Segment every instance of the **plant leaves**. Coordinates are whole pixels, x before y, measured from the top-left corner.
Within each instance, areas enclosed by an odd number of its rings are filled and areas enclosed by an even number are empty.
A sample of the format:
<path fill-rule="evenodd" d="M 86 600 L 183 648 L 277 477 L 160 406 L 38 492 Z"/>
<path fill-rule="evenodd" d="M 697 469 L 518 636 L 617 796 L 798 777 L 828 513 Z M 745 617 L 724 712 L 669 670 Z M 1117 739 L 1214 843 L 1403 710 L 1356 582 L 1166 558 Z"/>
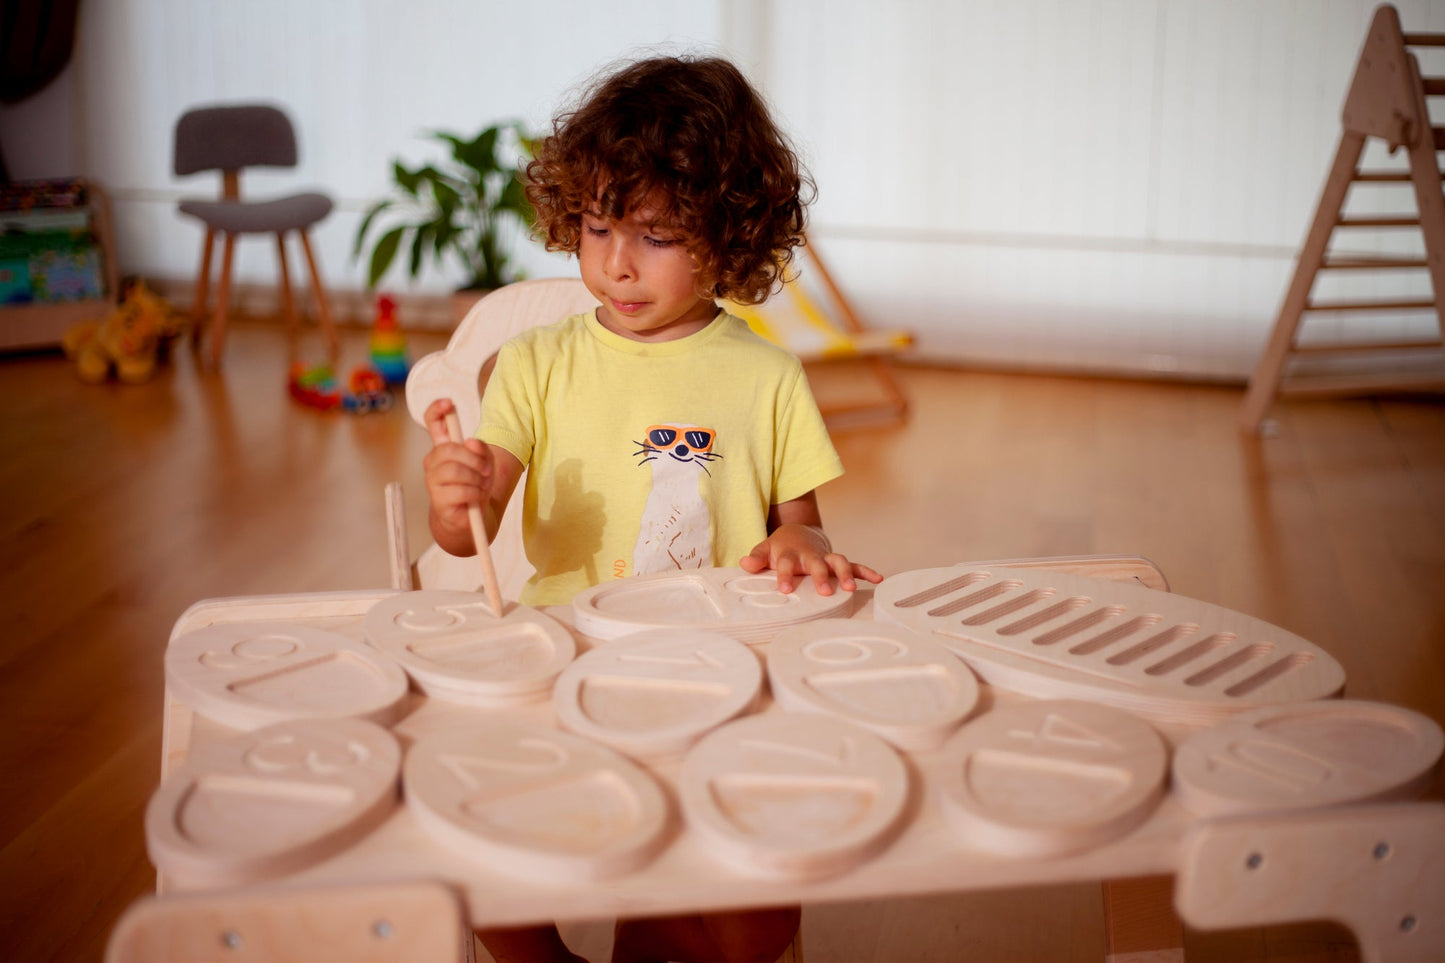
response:
<path fill-rule="evenodd" d="M 453 155 L 456 160 L 477 173 L 477 179 L 484 179 L 485 175 L 502 169 L 495 154 L 500 128 L 494 125 L 483 130 L 476 138 L 469 142 L 453 141 Z"/>
<path fill-rule="evenodd" d="M 440 218 L 450 222 L 454 213 L 462 206 L 461 195 L 450 184 L 443 180 L 437 180 L 432 182 L 432 192 L 441 214 Z"/>
<path fill-rule="evenodd" d="M 413 237 L 410 254 L 409 270 L 410 276 L 414 278 L 419 274 L 422 262 L 423 255 L 428 237 L 435 230 L 432 224 L 417 226 Z"/>
<path fill-rule="evenodd" d="M 523 185 L 517 177 L 511 177 L 505 184 L 495 205 L 497 209 L 510 211 L 518 215 L 527 227 L 531 227 L 536 217 L 536 212 L 527 198 Z"/>
<path fill-rule="evenodd" d="M 407 194 L 413 197 L 417 195 L 418 184 L 422 176 L 422 168 L 414 172 L 409 170 L 398 161 L 393 164 L 393 175 L 396 182 Z"/>
<path fill-rule="evenodd" d="M 378 215 L 391 208 L 411 211 L 412 221 L 392 228 L 373 243 L 368 282 L 373 288 L 394 262 L 408 231 L 413 232 L 408 249 L 410 275 L 415 278 L 430 259 L 441 263 L 454 253 L 465 265 L 475 281 L 494 288 L 508 283 L 517 272 L 508 268 L 508 246 L 514 241 L 510 228 L 498 219 L 514 217 L 530 228 L 536 218 L 517 174 L 517 160 L 533 156 L 539 140 L 529 137 L 519 121 L 494 123 L 469 139 L 446 131 L 430 131 L 427 135 L 450 146 L 451 160 L 409 168 L 398 160 L 392 161 L 396 195 L 369 208 L 356 234 L 353 257 L 359 256 L 377 225 Z"/>
<path fill-rule="evenodd" d="M 384 199 L 371 207 L 365 215 L 359 226 L 355 239 L 352 254 L 353 261 L 359 257 L 361 251 L 364 238 L 374 218 L 379 214 L 393 206 L 394 202 L 392 199 Z"/>
<path fill-rule="evenodd" d="M 382 236 L 373 251 L 370 266 L 368 288 L 374 288 L 390 266 L 396 253 L 403 234 L 407 228 L 403 225 L 392 229 Z"/>

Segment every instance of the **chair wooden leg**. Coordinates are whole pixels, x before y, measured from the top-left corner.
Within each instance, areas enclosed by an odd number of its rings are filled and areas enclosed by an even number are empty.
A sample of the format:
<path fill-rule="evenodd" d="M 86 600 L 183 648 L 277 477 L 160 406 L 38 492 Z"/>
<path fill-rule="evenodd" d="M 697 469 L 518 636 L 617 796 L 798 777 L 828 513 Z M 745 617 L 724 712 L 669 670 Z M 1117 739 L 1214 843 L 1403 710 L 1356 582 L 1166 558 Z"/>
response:
<path fill-rule="evenodd" d="M 334 365 L 339 354 L 339 342 L 329 307 L 326 292 L 321 279 L 312 247 L 307 232 L 303 230 L 298 232 L 311 276 L 312 287 L 317 301 L 319 321 L 329 349 L 329 359 Z"/>
<path fill-rule="evenodd" d="M 209 285 L 215 234 L 214 229 L 208 228 L 204 238 L 201 264 L 197 280 L 196 292 L 192 309 L 192 343 L 199 344 L 206 330 L 207 324 L 207 304 L 209 297 Z"/>
<path fill-rule="evenodd" d="M 211 362 L 214 367 L 219 368 L 223 352 L 230 292 L 235 235 L 225 232 L 221 273 L 217 294 L 217 304 L 213 317 L 210 350 Z"/>
<path fill-rule="evenodd" d="M 291 355 L 291 360 L 295 360 L 297 345 L 298 326 L 288 267 L 285 243 L 285 232 L 277 232 L 276 237 L 280 279 L 280 290 L 283 314 L 287 325 L 288 349 Z"/>
<path fill-rule="evenodd" d="M 892 366 L 888 359 L 879 357 L 869 358 L 869 365 L 880 385 L 891 401 L 894 414 L 901 420 L 907 416 L 909 405 L 907 397 L 897 380 Z"/>

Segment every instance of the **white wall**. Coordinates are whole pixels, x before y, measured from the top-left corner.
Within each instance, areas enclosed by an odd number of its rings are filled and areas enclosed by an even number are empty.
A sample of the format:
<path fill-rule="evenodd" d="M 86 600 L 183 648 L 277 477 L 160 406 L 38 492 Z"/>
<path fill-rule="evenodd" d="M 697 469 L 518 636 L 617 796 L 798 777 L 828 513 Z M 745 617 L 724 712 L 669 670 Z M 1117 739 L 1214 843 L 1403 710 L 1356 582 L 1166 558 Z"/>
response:
<path fill-rule="evenodd" d="M 772 7 L 767 77 L 781 107 L 806 137 L 822 189 L 816 234 L 868 315 L 918 327 L 931 354 L 970 361 L 1098 370 L 1157 370 L 1226 378 L 1247 375 L 1270 328 L 1339 136 L 1339 111 L 1374 4 L 1359 0 L 988 0 L 954 4 L 899 0 L 885 8 L 863 0 L 801 0 Z M 1445 31 L 1445 3 L 1397 3 L 1406 30 Z M 1433 328 L 1429 315 L 1364 320 L 1371 330 L 1396 337 Z M 1359 321 L 1310 319 L 1305 333 L 1337 340 Z M 1396 292 L 1429 296 L 1423 272 L 1388 279 Z M 1352 238 L 1352 250 L 1370 250 L 1390 241 L 1379 233 Z M 1408 200 L 1408 188 L 1376 188 L 1382 202 Z M 1364 297 L 1377 279 L 1347 281 Z"/>
<path fill-rule="evenodd" d="M 1232 378 L 1247 376 L 1273 320 L 1338 137 L 1340 107 L 1373 6 L 1369 0 L 633 0 L 586 4 L 561 0 L 253 0 L 214 4 L 184 0 L 88 0 L 83 10 L 65 134 L 16 138 L 15 126 L 36 124 L 26 104 L 0 112 L 0 132 L 14 174 L 85 173 L 105 181 L 116 199 L 122 270 L 181 279 L 195 273 L 200 232 L 173 212 L 176 197 L 205 188 L 170 175 L 171 125 L 185 106 L 210 100 L 265 99 L 285 102 L 302 132 L 300 170 L 249 182 L 257 190 L 318 184 L 338 198 L 339 209 L 318 232 L 321 261 L 334 288 L 360 288 L 363 266 L 349 256 L 359 213 L 387 189 L 391 157 L 417 161 L 430 151 L 418 134 L 434 127 L 466 132 L 510 116 L 541 128 L 562 96 L 605 62 L 650 45 L 711 49 L 736 57 L 767 92 L 819 182 L 813 237 L 863 314 L 876 323 L 913 327 L 926 357 L 975 363 Z M 1428 314 L 1384 320 L 1312 319 L 1306 331 L 1315 339 L 1347 338 L 1360 324 L 1391 338 L 1431 331 Z M 1445 3 L 1399 0 L 1406 30 L 1445 32 Z M 239 246 L 241 279 L 274 278 L 272 247 L 258 241 Z M 1387 281 L 1354 280 L 1354 294 L 1423 295 L 1429 282 L 1402 275 Z M 398 290 L 446 291 L 457 276 L 429 276 L 410 286 L 397 270 L 389 280 Z M 569 273 L 572 265 L 531 249 L 525 259 L 532 274 Z M 28 150 L 49 166 L 66 153 L 75 170 L 23 170 Z M 1401 244 L 1367 234 L 1353 251 Z M 1409 195 L 1398 188 L 1374 189 L 1395 206 Z"/>

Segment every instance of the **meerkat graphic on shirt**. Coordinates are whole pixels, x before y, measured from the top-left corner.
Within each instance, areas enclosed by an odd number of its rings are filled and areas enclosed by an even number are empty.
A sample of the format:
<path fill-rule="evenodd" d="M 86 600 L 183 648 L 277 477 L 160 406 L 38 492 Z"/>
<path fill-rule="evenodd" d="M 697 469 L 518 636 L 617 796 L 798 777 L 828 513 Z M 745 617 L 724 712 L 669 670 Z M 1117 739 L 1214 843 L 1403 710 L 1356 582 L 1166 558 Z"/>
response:
<path fill-rule="evenodd" d="M 633 574 L 638 575 L 703 567 L 711 564 L 710 512 L 701 490 L 702 481 L 710 475 L 707 465 L 722 456 L 714 451 L 715 434 L 712 430 L 685 424 L 662 424 L 649 427 L 636 452 L 639 467 L 649 466 L 651 474 L 651 486 L 645 505 L 633 554 Z"/>

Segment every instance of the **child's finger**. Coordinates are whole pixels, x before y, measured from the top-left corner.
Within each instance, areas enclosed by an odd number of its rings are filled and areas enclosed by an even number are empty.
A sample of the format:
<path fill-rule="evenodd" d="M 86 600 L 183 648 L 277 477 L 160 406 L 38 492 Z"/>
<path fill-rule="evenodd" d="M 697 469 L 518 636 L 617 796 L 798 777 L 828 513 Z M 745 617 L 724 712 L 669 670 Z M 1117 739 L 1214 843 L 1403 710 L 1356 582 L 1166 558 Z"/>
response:
<path fill-rule="evenodd" d="M 812 556 L 805 565 L 813 580 L 818 596 L 830 596 L 833 592 L 833 578 L 834 572 L 823 556 Z"/>
<path fill-rule="evenodd" d="M 424 420 L 427 431 L 434 445 L 450 441 L 445 417 L 454 410 L 454 403 L 449 398 L 441 398 L 432 402 L 425 411 Z"/>
<path fill-rule="evenodd" d="M 766 570 L 770 563 L 770 555 L 768 542 L 764 541 L 753 548 L 749 554 L 740 559 L 738 566 L 751 574 L 755 574 Z"/>
<path fill-rule="evenodd" d="M 827 556 L 828 562 L 831 567 L 830 575 L 836 575 L 839 585 L 844 591 L 851 592 L 855 591 L 857 587 L 853 574 L 853 567 L 844 556 L 835 553 Z"/>
<path fill-rule="evenodd" d="M 857 578 L 862 578 L 871 583 L 876 584 L 880 583 L 884 580 L 884 576 L 875 570 L 867 566 L 855 563 L 852 567 L 853 573 Z"/>
<path fill-rule="evenodd" d="M 796 561 L 793 556 L 786 554 L 775 560 L 774 567 L 777 573 L 778 587 L 779 591 L 785 594 L 791 593 L 795 586 L 795 577 L 797 573 Z"/>

